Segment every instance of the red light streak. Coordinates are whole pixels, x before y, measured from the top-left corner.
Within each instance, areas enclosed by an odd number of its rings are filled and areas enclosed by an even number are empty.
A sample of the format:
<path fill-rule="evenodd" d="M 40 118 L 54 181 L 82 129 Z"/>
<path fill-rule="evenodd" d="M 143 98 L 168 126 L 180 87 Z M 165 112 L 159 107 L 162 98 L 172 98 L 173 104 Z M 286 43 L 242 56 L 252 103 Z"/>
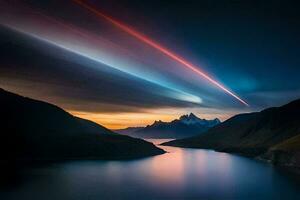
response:
<path fill-rule="evenodd" d="M 105 19 L 124 31 L 141 41 L 158 50 L 169 57 L 188 68 L 207 80 L 208 81 L 219 88 L 239 101 L 243 104 L 247 106 L 249 106 L 249 104 L 245 101 L 232 92 L 220 83 L 215 80 L 208 75 L 203 72 L 197 67 L 183 58 L 182 58 L 178 55 L 174 53 L 170 50 L 166 48 L 155 42 L 149 38 L 140 33 L 124 24 L 102 13 L 96 9 L 85 3 L 81 0 L 72 0 L 75 2 L 79 5 L 90 11 L 96 15 L 101 17 Z"/>

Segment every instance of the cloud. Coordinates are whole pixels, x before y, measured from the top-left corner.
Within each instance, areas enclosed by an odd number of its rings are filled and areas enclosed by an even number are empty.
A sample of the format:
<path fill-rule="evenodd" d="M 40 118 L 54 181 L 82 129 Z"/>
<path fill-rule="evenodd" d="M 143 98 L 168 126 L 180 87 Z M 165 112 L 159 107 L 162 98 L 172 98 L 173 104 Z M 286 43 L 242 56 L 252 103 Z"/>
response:
<path fill-rule="evenodd" d="M 247 98 L 251 100 L 256 103 L 253 106 L 253 108 L 259 110 L 264 108 L 276 106 L 280 106 L 289 102 L 290 101 L 295 100 L 300 98 L 300 91 L 299 89 L 296 89 L 292 90 L 278 90 L 276 91 L 272 90 L 256 91 L 249 94 L 248 94 Z"/>
<path fill-rule="evenodd" d="M 166 107 L 188 107 L 199 106 L 191 95 L 158 85 L 112 68 L 103 64 L 50 45 L 33 39 L 29 39 L 16 33 L 10 34 L 11 39 L 1 41 L 1 53 L 0 57 L 2 63 L 0 69 L 1 75 L 0 86 L 18 93 L 57 104 L 67 109 L 94 112 L 132 112 L 144 109 Z M 73 61 L 72 57 L 76 57 L 77 62 Z M 2 35 L 2 38 L 9 38 Z"/>

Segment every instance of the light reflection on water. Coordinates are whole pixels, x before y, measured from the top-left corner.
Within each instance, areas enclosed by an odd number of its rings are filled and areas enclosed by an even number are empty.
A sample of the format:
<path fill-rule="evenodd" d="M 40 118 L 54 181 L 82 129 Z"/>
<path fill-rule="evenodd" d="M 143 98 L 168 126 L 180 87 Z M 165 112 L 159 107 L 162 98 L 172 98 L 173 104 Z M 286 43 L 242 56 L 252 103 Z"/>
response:
<path fill-rule="evenodd" d="M 24 181 L 8 189 L 0 190 L 0 199 L 52 199 L 123 199 L 227 199 L 296 199 L 300 196 L 298 191 L 300 187 L 292 181 L 268 164 L 242 157 L 225 153 L 221 153 L 205 150 L 189 149 L 185 149 L 170 147 L 163 147 L 168 153 L 161 155 L 137 160 L 127 161 L 80 161 L 63 163 L 37 168 L 25 170 L 23 174 Z M 163 142 L 163 140 L 152 140 L 157 144 Z"/>

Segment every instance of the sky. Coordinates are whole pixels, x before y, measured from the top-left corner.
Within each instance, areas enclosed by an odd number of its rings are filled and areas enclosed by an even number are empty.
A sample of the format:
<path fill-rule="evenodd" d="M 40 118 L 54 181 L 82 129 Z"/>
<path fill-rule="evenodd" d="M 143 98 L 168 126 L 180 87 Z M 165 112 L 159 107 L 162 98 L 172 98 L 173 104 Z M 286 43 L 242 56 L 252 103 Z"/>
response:
<path fill-rule="evenodd" d="M 156 120 L 170 121 L 184 114 L 192 112 L 202 118 L 211 119 L 218 117 L 223 121 L 238 113 L 258 111 L 271 106 L 279 106 L 300 97 L 300 86 L 299 81 L 300 67 L 299 46 L 300 22 L 296 1 L 251 1 L 225 0 L 185 1 L 134 1 L 97 1 L 87 0 L 53 1 L 13 0 L 0 2 L 0 87 L 22 95 L 56 104 L 74 115 L 94 121 L 112 129 L 124 128 L 130 126 L 144 126 Z"/>

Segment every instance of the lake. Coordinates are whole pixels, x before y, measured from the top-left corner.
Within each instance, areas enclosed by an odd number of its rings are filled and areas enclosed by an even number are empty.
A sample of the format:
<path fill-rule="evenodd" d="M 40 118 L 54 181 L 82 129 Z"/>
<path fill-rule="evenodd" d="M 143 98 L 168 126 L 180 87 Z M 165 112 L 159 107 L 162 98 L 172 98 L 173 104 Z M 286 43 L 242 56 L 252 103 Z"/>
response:
<path fill-rule="evenodd" d="M 169 152 L 166 154 L 142 159 L 127 161 L 72 161 L 31 168 L 22 170 L 14 177 L 12 177 L 9 184 L 2 184 L 0 188 L 0 200 L 10 199 L 27 200 L 53 200 L 62 199 L 66 200 L 107 199 L 227 199 L 300 199 L 300 184 L 291 176 L 282 170 L 276 168 L 269 164 L 259 161 L 235 155 L 207 150 L 193 149 L 185 149 L 173 147 L 166 147 L 160 146 Z M 157 144 L 167 140 L 151 140 Z"/>

